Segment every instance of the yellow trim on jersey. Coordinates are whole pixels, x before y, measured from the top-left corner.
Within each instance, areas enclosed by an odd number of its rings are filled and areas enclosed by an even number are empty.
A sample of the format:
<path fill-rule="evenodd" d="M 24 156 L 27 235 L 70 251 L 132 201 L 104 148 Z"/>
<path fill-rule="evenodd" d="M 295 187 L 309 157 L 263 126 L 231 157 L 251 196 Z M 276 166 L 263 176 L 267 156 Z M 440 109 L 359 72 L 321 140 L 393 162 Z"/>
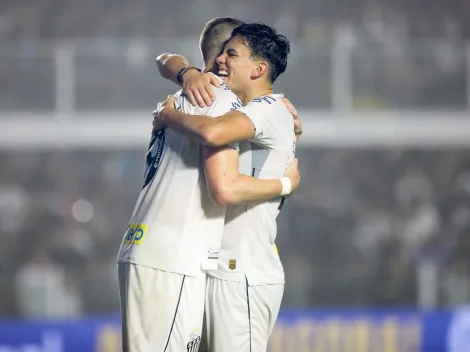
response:
<path fill-rule="evenodd" d="M 278 249 L 276 244 L 274 244 L 273 247 L 275 253 L 279 256 Z"/>
<path fill-rule="evenodd" d="M 147 231 L 148 226 L 145 224 L 129 224 L 129 226 L 123 241 L 124 244 L 141 244 L 144 238 Z"/>

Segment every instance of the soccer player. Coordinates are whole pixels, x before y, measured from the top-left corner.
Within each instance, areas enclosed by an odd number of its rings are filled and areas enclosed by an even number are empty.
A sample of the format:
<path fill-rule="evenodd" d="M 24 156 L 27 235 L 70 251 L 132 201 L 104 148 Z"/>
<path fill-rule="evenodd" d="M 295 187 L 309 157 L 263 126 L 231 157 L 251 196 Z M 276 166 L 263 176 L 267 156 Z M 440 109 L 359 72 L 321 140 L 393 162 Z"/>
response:
<path fill-rule="evenodd" d="M 219 169 L 214 169 L 211 151 L 164 127 L 153 132 L 146 158 L 146 167 L 143 187 L 137 201 L 118 255 L 118 269 L 121 305 L 123 350 L 132 352 L 153 351 L 179 351 L 196 350 L 200 340 L 203 318 L 206 282 L 206 271 L 217 267 L 221 238 L 223 233 L 225 209 L 210 198 L 207 189 L 219 175 Z M 298 185 L 298 172 L 295 161 L 286 174 L 289 178 L 277 177 L 266 180 L 236 174 L 223 191 L 223 204 L 235 204 L 277 198 L 296 189 Z M 205 59 L 205 71 L 210 71 L 222 45 L 230 36 L 232 29 L 240 25 L 240 21 L 228 17 L 209 22 L 201 36 L 201 50 Z M 217 116 L 230 110 L 234 104 L 238 104 L 238 98 L 224 85 L 215 91 L 215 100 L 210 107 L 201 108 L 192 106 L 181 92 L 175 94 L 175 102 L 179 111 L 207 116 Z M 217 51 L 209 43 L 220 43 Z M 234 143 L 230 148 L 239 148 Z"/>
<path fill-rule="evenodd" d="M 273 95 L 272 84 L 286 68 L 290 45 L 286 38 L 267 25 L 255 24 L 243 24 L 234 29 L 231 37 L 216 60 L 219 67 L 218 74 L 240 99 L 240 103 L 232 111 L 212 119 L 200 115 L 194 116 L 174 109 L 174 99 L 170 97 L 157 111 L 155 116 L 157 125 L 161 123 L 207 145 L 214 146 L 212 162 L 220 164 L 216 183 L 223 184 L 230 181 L 230 171 L 239 164 L 239 172 L 262 179 L 281 177 L 294 157 L 296 141 L 291 114 L 278 96 Z M 268 340 L 278 314 L 284 287 L 284 272 L 274 243 L 277 231 L 276 218 L 284 202 L 284 198 L 273 201 L 265 201 L 247 205 L 227 206 L 225 225 L 218 268 L 209 272 L 206 297 L 206 315 L 208 346 L 209 351 L 223 352 L 228 351 L 266 351 Z M 241 142 L 238 150 L 223 146 L 233 142 L 248 139 L 252 142 Z M 212 195 L 217 199 L 218 192 Z"/>

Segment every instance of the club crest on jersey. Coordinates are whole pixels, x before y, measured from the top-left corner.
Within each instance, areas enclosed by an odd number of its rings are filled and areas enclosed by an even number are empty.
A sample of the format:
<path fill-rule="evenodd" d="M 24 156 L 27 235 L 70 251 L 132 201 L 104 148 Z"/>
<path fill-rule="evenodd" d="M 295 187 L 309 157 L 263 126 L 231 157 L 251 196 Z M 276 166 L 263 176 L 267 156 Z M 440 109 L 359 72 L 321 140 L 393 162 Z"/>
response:
<path fill-rule="evenodd" d="M 229 259 L 229 269 L 231 270 L 235 270 L 236 268 L 236 260 L 234 259 Z"/>
<path fill-rule="evenodd" d="M 201 341 L 201 336 L 194 333 L 191 333 L 189 342 L 187 345 L 187 352 L 196 352 L 199 350 L 199 346 Z"/>
<path fill-rule="evenodd" d="M 145 224 L 130 224 L 124 238 L 124 244 L 135 244 L 133 245 L 141 244 L 144 238 L 147 231 L 147 227 L 149 227 Z"/>

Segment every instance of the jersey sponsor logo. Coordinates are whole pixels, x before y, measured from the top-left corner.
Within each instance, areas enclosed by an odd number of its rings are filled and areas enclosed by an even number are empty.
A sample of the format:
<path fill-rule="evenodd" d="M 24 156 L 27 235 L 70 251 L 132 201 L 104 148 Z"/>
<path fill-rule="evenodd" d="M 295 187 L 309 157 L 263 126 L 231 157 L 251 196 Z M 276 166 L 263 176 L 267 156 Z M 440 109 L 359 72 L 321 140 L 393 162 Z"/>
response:
<path fill-rule="evenodd" d="M 130 244 L 134 245 L 141 244 L 144 238 L 147 231 L 148 226 L 145 224 L 130 224 L 124 238 L 124 244 Z"/>
<path fill-rule="evenodd" d="M 187 345 L 187 352 L 196 352 L 199 350 L 199 346 L 201 341 L 201 336 L 194 333 L 191 333 L 189 342 Z"/>
<path fill-rule="evenodd" d="M 152 180 L 155 176 L 157 172 L 160 165 L 163 154 L 164 147 L 165 141 L 166 129 L 160 129 L 153 134 L 150 142 L 148 151 L 146 157 L 146 169 L 143 188 L 145 188 Z"/>
<path fill-rule="evenodd" d="M 236 268 L 236 260 L 234 259 L 229 259 L 229 269 L 231 270 L 235 270 Z"/>

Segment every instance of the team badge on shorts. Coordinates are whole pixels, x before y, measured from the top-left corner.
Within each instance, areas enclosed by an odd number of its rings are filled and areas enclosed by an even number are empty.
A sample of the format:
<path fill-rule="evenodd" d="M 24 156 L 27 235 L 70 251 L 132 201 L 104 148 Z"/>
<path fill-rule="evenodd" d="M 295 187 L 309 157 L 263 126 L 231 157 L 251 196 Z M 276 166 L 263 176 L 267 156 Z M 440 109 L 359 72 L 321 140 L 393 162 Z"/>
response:
<path fill-rule="evenodd" d="M 190 340 L 188 344 L 187 345 L 187 352 L 196 352 L 198 351 L 201 340 L 201 336 L 194 333 L 193 332 L 190 336 Z"/>
<path fill-rule="evenodd" d="M 236 260 L 234 259 L 229 259 L 229 269 L 232 270 L 236 269 Z"/>

